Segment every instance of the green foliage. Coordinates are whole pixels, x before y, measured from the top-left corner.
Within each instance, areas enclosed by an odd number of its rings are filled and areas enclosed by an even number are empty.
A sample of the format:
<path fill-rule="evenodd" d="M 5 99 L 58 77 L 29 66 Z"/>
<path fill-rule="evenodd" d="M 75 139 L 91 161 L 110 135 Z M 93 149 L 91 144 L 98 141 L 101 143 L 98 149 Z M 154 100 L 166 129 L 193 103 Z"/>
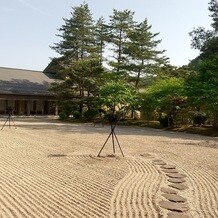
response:
<path fill-rule="evenodd" d="M 210 39 L 210 40 L 206 42 L 201 51 L 201 53 L 199 57 L 201 60 L 210 59 L 216 58 L 216 57 L 218 54 L 218 38 L 217 36 Z"/>
<path fill-rule="evenodd" d="M 172 78 L 169 78 L 157 81 L 155 84 L 150 86 L 147 90 L 145 94 L 145 99 L 148 95 L 148 99 L 153 102 L 154 105 L 162 109 L 167 111 L 173 100 L 173 99 L 181 96 L 183 92 L 183 80 L 184 79 L 171 77 Z"/>
<path fill-rule="evenodd" d="M 90 109 L 86 111 L 83 113 L 84 118 L 88 119 L 89 120 L 93 119 L 94 118 L 98 115 L 99 111 L 98 113 L 98 109 Z"/>
<path fill-rule="evenodd" d="M 56 43 L 52 48 L 62 56 L 58 60 L 58 66 L 61 66 L 61 71 L 59 74 L 59 78 L 62 80 L 57 82 L 52 86 L 52 90 L 56 95 L 60 107 L 65 107 L 63 104 L 67 102 L 72 103 L 77 103 L 79 106 L 79 110 L 82 111 L 83 103 L 92 95 L 96 92 L 101 82 L 101 74 L 103 70 L 101 66 L 97 33 L 95 30 L 95 26 L 89 9 L 88 4 L 84 3 L 79 6 L 73 8 L 70 19 L 64 19 L 64 25 L 58 30 L 62 33 L 59 35 L 62 39 L 60 43 Z"/>
<path fill-rule="evenodd" d="M 133 18 L 134 12 L 127 10 L 119 11 L 114 9 L 108 24 L 106 24 L 103 16 L 95 22 L 93 19 L 87 2 L 80 5 L 72 8 L 71 17 L 68 19 L 64 19 L 64 23 L 59 30 L 61 41 L 52 47 L 61 57 L 53 60 L 47 69 L 49 74 L 49 69 L 53 71 L 58 68 L 57 78 L 61 80 L 52 85 L 52 91 L 56 96 L 60 108 L 64 110 L 67 114 L 71 114 L 72 110 L 69 104 L 77 104 L 81 113 L 84 103 L 89 108 L 98 107 L 98 103 L 96 103 L 96 99 L 99 95 L 99 88 L 107 82 L 121 80 L 126 80 L 131 77 L 131 85 L 133 81 L 132 73 L 137 72 L 140 67 L 140 74 L 134 82 L 138 84 L 141 79 L 142 71 L 148 70 L 148 63 L 146 69 L 140 63 L 135 66 L 128 66 L 127 61 L 131 60 L 131 64 L 145 58 L 155 60 L 155 57 L 161 52 L 156 52 L 154 48 L 160 43 L 160 40 L 152 40 L 157 34 L 150 33 L 150 26 L 147 25 L 147 20 L 137 25 Z M 117 98 L 113 97 L 113 102 L 109 98 L 107 105 L 116 103 L 118 105 L 122 104 L 129 105 L 131 109 L 138 108 L 137 97 L 133 97 L 133 90 L 129 91 L 129 95 L 121 86 Z M 104 71 L 102 66 L 104 50 L 107 45 L 113 50 L 113 58 L 110 63 L 115 71 L 108 73 Z M 137 44 L 138 49 L 128 49 L 132 46 L 127 47 L 127 41 L 134 42 L 137 35 L 141 35 L 137 39 L 141 45 Z M 149 81 L 147 73 L 143 80 Z M 146 54 L 138 54 L 139 49 L 143 53 Z M 145 37 L 143 44 L 140 40 Z M 144 48 L 141 50 L 139 48 L 140 46 Z"/>
<path fill-rule="evenodd" d="M 74 111 L 73 113 L 73 117 L 76 119 L 80 119 L 82 117 L 82 113 L 81 113 L 78 111 Z"/>
<path fill-rule="evenodd" d="M 191 43 L 192 48 L 194 48 L 200 50 L 202 49 L 205 44 L 214 34 L 214 32 L 210 30 L 205 30 L 205 28 L 201 27 L 197 27 L 199 28 L 194 28 L 189 34 L 191 37 L 192 38 Z"/>
<path fill-rule="evenodd" d="M 193 70 L 192 70 L 187 66 L 178 67 L 170 65 L 171 64 L 165 64 L 165 65 L 159 68 L 157 72 L 157 76 L 156 79 L 162 79 L 171 77 L 180 78 L 186 79 L 189 75 L 193 74 Z"/>
<path fill-rule="evenodd" d="M 198 71 L 195 75 L 191 75 L 186 81 L 185 83 L 186 91 L 186 95 L 188 96 L 188 100 L 189 104 L 194 106 L 203 107 L 212 112 L 215 122 L 218 112 L 218 55 L 212 59 L 206 60 L 201 62 L 198 67 Z"/>
<path fill-rule="evenodd" d="M 79 6 L 75 7 L 73 7 L 73 10 L 71 14 L 72 15 L 70 19 L 64 19 L 65 24 L 58 30 L 63 33 L 59 35 L 57 35 L 63 39 L 60 43 L 56 43 L 52 48 L 61 55 L 65 56 L 66 59 L 71 60 L 77 60 L 80 58 L 84 58 L 88 56 L 94 52 L 96 52 L 95 40 L 93 31 L 94 25 L 93 21 L 92 16 L 89 9 L 88 4 L 84 3 Z"/>
<path fill-rule="evenodd" d="M 215 30 L 217 33 L 218 29 L 218 1 L 216 0 L 211 0 L 209 3 L 209 8 L 208 8 L 211 14 L 210 16 L 212 17 L 213 21 L 212 26 Z"/>
<path fill-rule="evenodd" d="M 56 102 L 59 107 L 60 110 L 65 112 L 67 115 L 67 116 L 71 115 L 77 106 L 77 101 L 75 98 L 75 91 L 73 88 L 73 84 L 72 84 L 68 81 L 58 81 L 60 82 L 56 82 L 51 85 L 50 91 L 54 94 L 57 101 L 58 102 Z"/>
<path fill-rule="evenodd" d="M 200 55 L 192 61 L 189 66 L 197 72 L 189 76 L 185 83 L 186 88 L 186 92 L 188 99 L 189 104 L 198 107 L 203 108 L 208 111 L 209 114 L 213 113 L 213 122 L 214 126 L 218 127 L 218 38 L 217 34 L 218 28 L 218 2 L 215 0 L 211 0 L 209 3 L 209 9 L 211 16 L 213 20 L 212 27 L 214 28 L 213 31 L 207 30 L 207 31 L 202 28 L 197 28 L 203 31 L 193 31 L 193 37 L 192 43 L 199 44 L 200 41 L 201 45 L 195 47 L 200 50 Z"/>
<path fill-rule="evenodd" d="M 210 57 L 216 56 L 218 51 L 218 35 L 217 37 L 218 29 L 218 2 L 215 0 L 211 0 L 209 3 L 209 10 L 211 13 L 211 15 L 210 15 L 213 19 L 212 27 L 215 29 L 211 30 L 206 30 L 206 29 L 202 27 L 194 28 L 194 30 L 188 34 L 192 37 L 191 44 L 193 48 L 200 50 L 201 53 L 197 59 L 198 61 L 202 60 L 206 58 L 206 59 Z"/>
<path fill-rule="evenodd" d="M 150 120 L 151 114 L 155 111 L 159 114 L 165 113 L 167 115 L 172 115 L 175 117 L 176 113 L 180 110 L 185 100 L 184 93 L 183 95 L 184 89 L 184 82 L 182 78 L 178 78 L 172 77 L 170 78 L 166 78 L 161 80 L 157 80 L 154 84 L 147 88 L 147 90 L 143 93 L 142 94 L 142 102 L 141 111 L 142 111 L 147 115 L 147 119 Z"/>
<path fill-rule="evenodd" d="M 124 47 L 124 53 L 126 56 L 126 60 L 123 65 L 123 68 L 129 70 L 133 78 L 134 73 L 134 79 L 135 87 L 138 88 L 140 84 L 142 77 L 146 78 L 154 76 L 156 70 L 158 66 L 165 63 L 167 59 L 160 56 L 165 51 L 158 51 L 156 47 L 160 44 L 161 40 L 155 40 L 155 38 L 160 33 L 151 33 L 151 25 L 148 25 L 147 18 L 142 22 L 137 24 L 132 28 L 128 30 L 127 35 L 128 39 L 125 43 L 123 47 Z"/>
<path fill-rule="evenodd" d="M 186 93 L 188 97 L 189 103 L 193 105 L 207 105 L 207 106 L 215 104 L 218 102 L 218 64 L 217 66 L 218 60 L 218 57 L 212 60 L 202 62 L 199 66 L 199 71 L 192 75 L 187 79 L 185 84 L 186 86 Z"/>
<path fill-rule="evenodd" d="M 60 119 L 62 120 L 66 120 L 68 117 L 68 115 L 63 111 L 62 110 L 59 114 Z"/>
<path fill-rule="evenodd" d="M 126 107 L 131 108 L 135 101 L 135 93 L 132 87 L 128 85 L 121 81 L 115 82 L 112 81 L 101 87 L 100 92 L 100 100 L 102 104 L 108 107 L 114 107 L 112 108 L 118 107 L 120 110 L 123 106 Z"/>
<path fill-rule="evenodd" d="M 96 43 L 98 50 L 98 54 L 100 58 L 100 65 L 102 65 L 104 58 L 103 56 L 104 50 L 106 46 L 106 42 L 107 40 L 108 42 L 109 38 L 108 34 L 109 30 L 106 24 L 105 25 L 105 21 L 103 17 L 102 17 L 98 19 L 95 26 L 95 37 Z"/>
<path fill-rule="evenodd" d="M 110 17 L 109 23 L 106 23 L 103 17 L 94 22 L 87 3 L 84 3 L 77 7 L 73 8 L 70 19 L 64 19 L 64 23 L 59 30 L 61 39 L 60 43 L 56 43 L 52 48 L 62 56 L 58 58 L 55 58 L 47 68 L 45 73 L 56 73 L 56 78 L 61 79 L 52 85 L 51 90 L 55 95 L 60 109 L 64 113 L 60 114 L 61 120 L 73 114 L 76 119 L 82 118 L 81 114 L 83 106 L 87 107 L 88 111 L 84 112 L 83 116 L 87 119 L 91 119 L 96 116 L 97 110 L 93 109 L 103 106 L 122 109 L 123 106 L 133 111 L 140 108 L 146 115 L 148 120 L 158 118 L 162 126 L 167 126 L 177 120 L 182 121 L 189 118 L 190 107 L 201 107 L 207 115 L 213 116 L 213 122 L 218 124 L 218 78 L 217 80 L 218 72 L 217 68 L 218 64 L 217 11 L 218 5 L 216 0 L 210 0 L 209 9 L 213 22 L 212 24 L 213 30 L 207 30 L 201 27 L 195 28 L 190 34 L 192 38 L 192 47 L 200 50 L 200 55 L 192 61 L 188 66 L 178 67 L 172 66 L 167 63 L 167 58 L 163 56 L 164 52 L 157 49 L 162 40 L 155 39 L 159 33 L 152 33 L 151 28 L 146 19 L 139 23 L 134 21 L 134 12 L 127 10 L 119 11 L 114 9 L 113 13 Z M 108 46 L 112 51 L 113 55 L 108 64 L 113 67 L 111 72 L 103 69 L 103 62 L 107 61 L 103 54 Z M 195 123 L 200 123 L 205 121 L 206 116 L 191 116 Z"/>
<path fill-rule="evenodd" d="M 73 62 L 66 70 L 68 73 L 68 81 L 72 81 L 71 82 L 74 86 L 74 88 L 81 97 L 83 97 L 90 94 L 95 92 L 101 82 L 101 74 L 103 73 L 103 69 L 102 68 L 99 64 L 99 62 L 98 58 L 93 57 L 95 58 L 89 57 L 91 58 L 82 59 Z M 87 94 L 84 93 L 87 92 Z"/>
<path fill-rule="evenodd" d="M 124 73 L 125 75 L 125 70 L 124 72 L 120 72 L 118 71 L 121 71 L 121 68 L 125 59 L 124 51 L 123 50 L 124 44 L 127 39 L 127 31 L 132 28 L 134 23 L 133 18 L 134 12 L 133 12 L 129 10 L 119 11 L 114 9 L 113 11 L 113 15 L 110 16 L 110 20 L 109 27 L 110 31 L 109 36 L 109 41 L 112 46 L 113 56 L 114 60 L 110 62 L 110 64 L 113 68 L 122 75 Z"/>
<path fill-rule="evenodd" d="M 212 0 L 209 2 L 209 6 L 208 8 L 211 14 L 209 15 L 212 17 L 213 21 L 214 22 L 210 25 L 215 29 L 211 30 L 207 30 L 203 27 L 194 28 L 192 32 L 191 32 L 188 34 L 192 37 L 191 44 L 192 47 L 201 51 L 203 51 L 205 46 L 212 38 L 217 37 L 218 27 L 218 4 L 217 0 Z"/>

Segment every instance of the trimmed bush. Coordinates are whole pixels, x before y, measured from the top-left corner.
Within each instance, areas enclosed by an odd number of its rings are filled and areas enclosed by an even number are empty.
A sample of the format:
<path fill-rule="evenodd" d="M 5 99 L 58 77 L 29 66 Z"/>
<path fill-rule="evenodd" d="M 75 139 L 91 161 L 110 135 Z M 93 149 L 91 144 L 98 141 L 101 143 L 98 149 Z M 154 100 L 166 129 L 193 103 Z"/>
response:
<path fill-rule="evenodd" d="M 82 116 L 82 114 L 78 111 L 74 111 L 73 113 L 73 117 L 76 119 L 80 119 Z"/>
<path fill-rule="evenodd" d="M 92 109 L 85 111 L 83 114 L 84 118 L 89 119 L 89 120 L 95 118 L 95 116 L 97 116 L 99 112 L 98 111 L 97 109 Z"/>
<path fill-rule="evenodd" d="M 59 113 L 59 116 L 61 120 L 65 120 L 69 117 L 68 116 L 65 112 L 66 111 L 63 111 Z"/>

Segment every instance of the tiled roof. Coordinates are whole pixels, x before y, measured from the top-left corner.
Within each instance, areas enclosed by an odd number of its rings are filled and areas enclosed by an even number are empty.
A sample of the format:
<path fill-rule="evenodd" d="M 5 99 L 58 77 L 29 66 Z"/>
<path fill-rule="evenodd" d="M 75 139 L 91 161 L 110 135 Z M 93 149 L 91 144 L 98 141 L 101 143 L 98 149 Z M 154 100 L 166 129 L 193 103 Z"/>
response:
<path fill-rule="evenodd" d="M 0 67 L 0 94 L 11 94 L 32 95 L 51 95 L 51 94 L 48 90 L 49 86 L 54 80 L 46 75 L 46 74 L 40 71 L 36 71 L 19 69 Z"/>

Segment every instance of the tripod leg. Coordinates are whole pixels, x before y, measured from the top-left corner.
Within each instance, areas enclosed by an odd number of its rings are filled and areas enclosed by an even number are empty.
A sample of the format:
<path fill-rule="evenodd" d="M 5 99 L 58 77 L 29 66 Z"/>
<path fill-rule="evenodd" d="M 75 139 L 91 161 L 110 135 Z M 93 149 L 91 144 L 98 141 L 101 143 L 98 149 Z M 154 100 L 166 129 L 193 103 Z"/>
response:
<path fill-rule="evenodd" d="M 11 116 L 11 120 L 13 123 L 15 128 L 17 128 L 17 126 L 16 126 L 14 121 L 12 117 Z"/>
<path fill-rule="evenodd" d="M 116 128 L 111 125 L 111 129 L 112 137 L 113 151 L 114 155 L 115 153 L 115 149 L 114 136 L 114 129 Z"/>
<path fill-rule="evenodd" d="M 2 130 L 5 126 L 9 118 L 8 116 L 4 124 L 1 129 Z"/>
<path fill-rule="evenodd" d="M 114 136 L 114 132 L 113 130 L 112 137 L 113 148 L 113 152 L 115 155 L 115 149 Z"/>
<path fill-rule="evenodd" d="M 100 154 L 105 146 L 107 142 L 112 134 L 112 130 L 111 132 L 103 145 L 97 156 L 98 157 L 100 157 Z"/>
<path fill-rule="evenodd" d="M 117 137 L 114 131 L 114 135 L 118 144 L 119 147 L 123 157 L 124 157 L 124 155 L 120 145 Z"/>

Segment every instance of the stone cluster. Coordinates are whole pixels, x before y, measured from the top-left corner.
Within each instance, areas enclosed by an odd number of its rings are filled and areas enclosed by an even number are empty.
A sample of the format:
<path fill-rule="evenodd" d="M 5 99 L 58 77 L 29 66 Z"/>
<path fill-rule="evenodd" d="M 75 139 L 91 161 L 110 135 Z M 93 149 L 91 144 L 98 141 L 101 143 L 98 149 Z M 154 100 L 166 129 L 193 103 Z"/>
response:
<path fill-rule="evenodd" d="M 188 202 L 187 204 L 187 199 L 178 194 L 189 187 L 184 183 L 187 182 L 185 181 L 186 175 L 179 172 L 174 165 L 169 165 L 162 160 L 158 159 L 152 161 L 154 165 L 159 165 L 160 168 L 159 168 L 161 172 L 165 174 L 167 178 L 168 183 L 169 181 L 168 187 L 162 187 L 161 189 L 163 200 L 159 202 L 159 206 L 169 211 L 167 218 L 187 218 L 191 217 L 186 213 L 189 209 Z"/>

